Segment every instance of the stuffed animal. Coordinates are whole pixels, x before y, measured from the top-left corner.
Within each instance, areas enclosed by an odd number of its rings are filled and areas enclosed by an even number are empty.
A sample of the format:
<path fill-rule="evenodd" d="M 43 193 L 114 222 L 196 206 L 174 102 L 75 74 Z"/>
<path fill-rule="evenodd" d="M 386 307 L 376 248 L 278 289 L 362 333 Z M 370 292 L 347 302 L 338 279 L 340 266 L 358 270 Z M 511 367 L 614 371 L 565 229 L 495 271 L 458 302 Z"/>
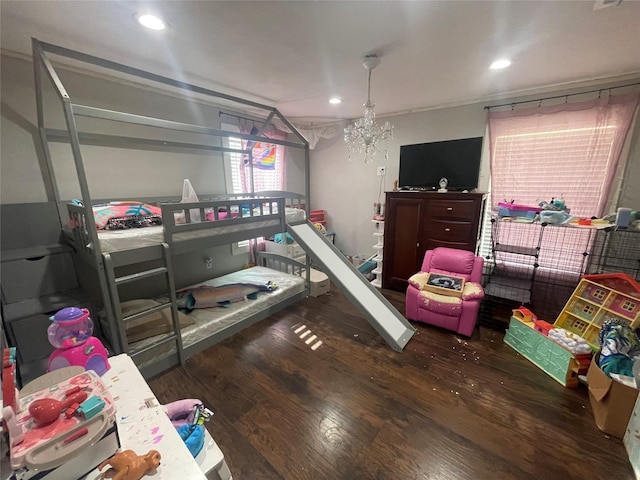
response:
<path fill-rule="evenodd" d="M 109 473 L 111 480 L 139 480 L 148 473 L 158 468 L 160 464 L 161 456 L 159 452 L 155 450 L 150 450 L 146 455 L 138 455 L 132 450 L 127 450 L 117 453 L 110 458 L 104 461 L 99 465 L 98 470 L 102 470 L 107 464 L 111 467 L 100 475 L 100 479 L 105 478 Z"/>

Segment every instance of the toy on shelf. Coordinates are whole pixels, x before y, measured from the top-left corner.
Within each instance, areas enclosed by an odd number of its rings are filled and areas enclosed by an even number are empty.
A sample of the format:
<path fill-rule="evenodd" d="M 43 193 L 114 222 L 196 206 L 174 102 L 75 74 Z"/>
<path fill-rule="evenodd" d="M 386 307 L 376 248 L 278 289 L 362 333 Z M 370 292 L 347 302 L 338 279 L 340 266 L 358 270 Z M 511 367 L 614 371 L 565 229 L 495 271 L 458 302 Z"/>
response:
<path fill-rule="evenodd" d="M 87 370 L 94 370 L 98 375 L 102 375 L 110 368 L 107 351 L 98 338 L 92 336 L 93 330 L 93 323 L 87 309 L 81 309 L 74 307 L 68 307 L 59 311 L 49 319 L 53 322 L 48 328 L 48 341 L 57 349 L 49 356 L 48 371 L 54 370 L 70 366 L 80 366 Z"/>
<path fill-rule="evenodd" d="M 97 467 L 101 471 L 108 464 L 110 468 L 100 475 L 100 479 L 104 478 L 108 475 L 113 480 L 138 480 L 159 467 L 161 459 L 161 454 L 155 450 L 150 450 L 146 455 L 138 455 L 132 450 L 125 450 L 116 454 L 104 461 Z"/>

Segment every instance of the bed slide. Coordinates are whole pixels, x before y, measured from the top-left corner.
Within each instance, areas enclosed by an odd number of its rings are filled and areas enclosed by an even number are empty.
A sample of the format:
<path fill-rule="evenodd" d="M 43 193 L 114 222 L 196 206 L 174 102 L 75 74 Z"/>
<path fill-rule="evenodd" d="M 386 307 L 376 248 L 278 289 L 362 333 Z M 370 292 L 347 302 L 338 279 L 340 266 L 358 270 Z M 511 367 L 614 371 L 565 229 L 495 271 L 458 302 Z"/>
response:
<path fill-rule="evenodd" d="M 366 318 L 369 322 L 393 349 L 400 352 L 415 332 L 415 328 L 406 320 L 376 288 L 372 286 L 360 272 L 346 259 L 342 253 L 321 234 L 308 220 L 306 223 L 287 224 L 287 230 L 290 234 L 304 249 L 314 262 L 324 267 L 324 271 Z"/>

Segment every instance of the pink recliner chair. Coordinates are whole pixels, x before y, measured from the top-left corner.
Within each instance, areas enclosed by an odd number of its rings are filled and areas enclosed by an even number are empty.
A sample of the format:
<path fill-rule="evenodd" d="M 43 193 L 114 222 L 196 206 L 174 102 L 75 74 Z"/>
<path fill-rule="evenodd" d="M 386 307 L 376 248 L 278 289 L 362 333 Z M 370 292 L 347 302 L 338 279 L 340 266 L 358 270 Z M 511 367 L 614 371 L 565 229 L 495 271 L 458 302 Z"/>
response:
<path fill-rule="evenodd" d="M 447 329 L 469 337 L 473 334 L 481 301 L 484 296 L 481 280 L 484 261 L 482 257 L 475 256 L 472 252 L 444 247 L 439 247 L 426 252 L 420 271 L 409 278 L 409 284 L 406 294 L 406 317 L 411 320 L 419 321 Z M 466 279 L 461 293 L 461 297 L 445 295 L 426 290 L 425 286 L 430 272 L 460 277 Z"/>

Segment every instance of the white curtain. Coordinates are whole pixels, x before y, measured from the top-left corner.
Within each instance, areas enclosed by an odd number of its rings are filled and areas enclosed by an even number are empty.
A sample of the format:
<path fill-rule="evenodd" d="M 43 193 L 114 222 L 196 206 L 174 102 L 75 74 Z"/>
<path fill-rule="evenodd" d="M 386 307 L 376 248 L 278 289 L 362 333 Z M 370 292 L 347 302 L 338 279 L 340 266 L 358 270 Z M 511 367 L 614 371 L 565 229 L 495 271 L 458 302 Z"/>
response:
<path fill-rule="evenodd" d="M 552 198 L 562 198 L 573 217 L 602 217 L 625 141 L 638 105 L 638 94 L 619 96 L 609 96 L 590 101 L 501 112 L 490 111 L 488 117 L 491 163 L 491 209 L 496 210 L 498 202 L 504 201 L 536 207 L 542 201 L 551 202 Z M 546 228 L 538 262 L 542 268 L 580 275 L 583 258 L 568 256 L 560 244 L 565 233 L 557 228 Z M 586 251 L 590 248 L 589 231 L 577 232 L 572 243 L 586 244 Z M 536 229 L 530 229 L 531 238 L 519 238 L 522 245 L 535 246 L 537 234 Z"/>
<path fill-rule="evenodd" d="M 492 207 L 505 200 L 521 204 L 536 205 L 541 201 L 562 196 L 573 215 L 589 217 L 602 215 L 623 146 L 637 107 L 638 94 L 621 96 L 609 96 L 591 101 L 502 112 L 489 111 L 489 122 Z"/>

